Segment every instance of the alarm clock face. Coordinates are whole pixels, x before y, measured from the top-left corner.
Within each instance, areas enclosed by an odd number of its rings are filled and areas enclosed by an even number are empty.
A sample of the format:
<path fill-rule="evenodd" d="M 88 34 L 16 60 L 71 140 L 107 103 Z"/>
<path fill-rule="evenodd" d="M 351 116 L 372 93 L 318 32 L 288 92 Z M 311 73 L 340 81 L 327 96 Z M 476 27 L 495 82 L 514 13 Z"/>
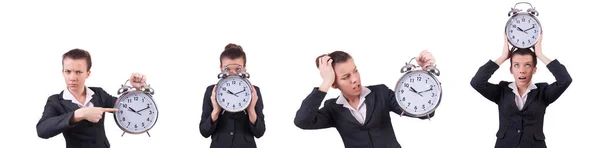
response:
<path fill-rule="evenodd" d="M 407 73 L 403 76 L 399 80 L 396 85 L 395 93 L 397 101 L 399 105 L 406 113 L 419 117 L 424 116 L 434 111 L 440 103 L 442 90 L 439 81 L 432 75 L 425 71 L 412 71 Z"/>
<path fill-rule="evenodd" d="M 152 97 L 149 95 L 140 91 L 132 91 L 134 92 L 129 92 L 121 96 L 116 103 L 114 107 L 119 110 L 113 114 L 115 114 L 115 120 L 120 128 L 127 132 L 132 133 L 142 133 L 147 131 L 152 128 L 155 124 L 158 116 L 158 111 L 155 103 Z"/>
<path fill-rule="evenodd" d="M 220 80 L 216 87 L 216 100 L 221 107 L 225 110 L 232 112 L 237 112 L 241 111 L 245 109 L 249 106 L 252 97 L 251 84 L 247 80 L 242 78 L 238 76 L 230 76 L 221 80 Z"/>
<path fill-rule="evenodd" d="M 515 15 L 508 20 L 506 27 L 506 34 L 509 41 L 514 47 L 521 48 L 530 48 L 536 44 L 541 33 L 541 27 L 539 22 L 536 18 L 531 15 L 527 13 L 520 13 Z"/>

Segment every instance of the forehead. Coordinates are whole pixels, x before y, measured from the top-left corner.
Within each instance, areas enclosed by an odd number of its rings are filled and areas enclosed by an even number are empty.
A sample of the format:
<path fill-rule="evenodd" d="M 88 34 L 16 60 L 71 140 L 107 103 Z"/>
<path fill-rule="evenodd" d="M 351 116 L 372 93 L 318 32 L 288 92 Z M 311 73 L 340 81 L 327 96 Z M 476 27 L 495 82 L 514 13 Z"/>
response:
<path fill-rule="evenodd" d="M 334 67 L 334 72 L 335 70 L 336 75 L 340 76 L 343 75 L 353 72 L 356 67 L 356 66 L 352 58 L 351 58 L 346 61 L 347 62 L 340 63 L 336 63 Z"/>
<path fill-rule="evenodd" d="M 244 65 L 244 59 L 240 57 L 241 58 L 232 59 L 224 57 L 224 58 L 221 59 L 222 66 L 228 65 L 231 64 L 235 64 Z"/>
<path fill-rule="evenodd" d="M 522 63 L 533 62 L 533 57 L 530 55 L 525 55 L 515 54 L 514 56 L 513 54 L 512 61 L 514 63 Z"/>
<path fill-rule="evenodd" d="M 87 67 L 87 61 L 84 59 L 79 59 L 65 58 L 63 61 L 63 69 L 70 69 L 85 70 Z"/>

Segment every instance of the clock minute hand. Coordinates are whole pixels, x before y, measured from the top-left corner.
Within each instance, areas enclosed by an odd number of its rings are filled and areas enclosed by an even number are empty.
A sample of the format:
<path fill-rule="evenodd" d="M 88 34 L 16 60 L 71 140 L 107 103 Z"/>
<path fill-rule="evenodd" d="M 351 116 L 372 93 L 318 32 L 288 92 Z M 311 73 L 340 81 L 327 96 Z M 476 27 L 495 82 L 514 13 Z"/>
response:
<path fill-rule="evenodd" d="M 523 31 L 527 31 L 535 28 L 535 26 L 532 26 L 532 27 L 525 30 Z"/>
<path fill-rule="evenodd" d="M 138 113 L 142 111 L 150 108 L 151 107 L 147 107 L 143 109 L 137 111 L 136 113 Z"/>
<path fill-rule="evenodd" d="M 245 87 L 242 91 L 235 93 L 235 95 L 236 95 L 242 92 L 246 91 Z"/>
<path fill-rule="evenodd" d="M 420 94 L 424 92 L 430 91 L 434 89 L 432 88 L 429 89 L 424 91 L 418 92 Z"/>

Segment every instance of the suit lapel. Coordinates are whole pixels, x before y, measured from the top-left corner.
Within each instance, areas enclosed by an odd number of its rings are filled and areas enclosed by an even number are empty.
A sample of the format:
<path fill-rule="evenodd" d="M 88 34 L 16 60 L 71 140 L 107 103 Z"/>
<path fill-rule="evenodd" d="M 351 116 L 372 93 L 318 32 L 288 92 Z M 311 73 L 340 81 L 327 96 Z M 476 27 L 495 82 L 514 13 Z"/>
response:
<path fill-rule="evenodd" d="M 375 101 L 374 93 L 369 93 L 365 98 L 365 104 L 367 108 L 366 114 L 365 125 L 369 122 L 372 117 L 373 111 L 374 111 Z"/>
<path fill-rule="evenodd" d="M 74 103 L 69 100 L 65 100 L 62 96 L 63 96 L 64 91 L 59 94 L 59 95 L 61 102 L 61 104 L 64 108 L 65 106 L 65 111 L 68 112 L 74 111 L 80 108 L 77 104 Z"/>
<path fill-rule="evenodd" d="M 345 107 L 341 104 L 337 104 L 337 110 L 341 110 L 340 113 L 342 117 L 354 124 L 360 125 L 360 124 L 352 114 L 349 109 Z"/>
<path fill-rule="evenodd" d="M 539 89 L 534 89 L 530 91 L 527 96 L 527 99 L 523 107 L 523 111 L 524 110 L 532 103 L 535 98 L 537 98 L 538 90 Z"/>

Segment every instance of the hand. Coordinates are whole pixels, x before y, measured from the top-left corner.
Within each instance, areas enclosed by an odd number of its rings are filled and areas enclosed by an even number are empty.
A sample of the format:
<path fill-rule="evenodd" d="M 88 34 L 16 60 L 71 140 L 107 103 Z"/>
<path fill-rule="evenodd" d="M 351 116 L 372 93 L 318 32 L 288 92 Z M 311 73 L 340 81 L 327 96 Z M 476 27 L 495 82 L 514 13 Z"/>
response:
<path fill-rule="evenodd" d="M 78 122 L 82 120 L 87 120 L 93 123 L 97 123 L 103 116 L 104 112 L 115 112 L 119 110 L 114 108 L 109 108 L 91 107 L 85 107 L 76 110 L 73 116 L 75 122 Z"/>
<path fill-rule="evenodd" d="M 135 112 L 139 114 L 139 112 L 149 109 L 150 107 L 149 106 L 145 108 L 137 111 Z M 140 113 L 140 115 L 141 115 L 141 114 Z"/>
<path fill-rule="evenodd" d="M 146 86 L 146 76 L 142 74 L 136 73 L 132 73 L 132 75 L 131 75 L 129 80 L 131 85 L 135 88 L 139 90 L 140 88 L 141 90 L 141 88 Z"/>
<path fill-rule="evenodd" d="M 326 91 L 332 86 L 335 81 L 335 74 L 334 70 L 332 66 L 332 61 L 331 57 L 327 56 L 323 56 L 319 58 L 319 68 L 320 74 L 323 80 L 323 82 L 320 88 L 318 89 L 324 92 L 328 92 Z"/>
<path fill-rule="evenodd" d="M 534 52 L 538 57 L 543 56 L 542 47 L 542 43 L 543 35 L 544 34 L 540 33 L 539 39 L 535 45 L 534 46 Z"/>
<path fill-rule="evenodd" d="M 500 65 L 508 59 L 510 58 L 510 55 L 509 42 L 507 37 L 505 33 L 504 36 L 504 46 L 502 50 L 503 50 L 502 54 L 499 58 L 494 61 L 497 65 Z"/>
<path fill-rule="evenodd" d="M 420 55 L 416 57 L 417 62 L 420 67 L 424 68 L 428 66 L 431 66 L 435 64 L 435 60 L 432 54 L 426 50 L 423 50 L 420 54 Z"/>
<path fill-rule="evenodd" d="M 257 114 L 255 108 L 258 98 L 257 93 L 254 87 L 252 85 L 251 93 L 252 91 L 252 97 L 251 102 L 248 108 L 247 109 L 250 122 L 254 125 L 256 122 L 257 118 Z"/>
<path fill-rule="evenodd" d="M 219 116 L 220 110 L 221 112 L 221 107 L 219 106 L 217 101 L 216 100 L 215 96 L 216 92 L 216 86 L 217 88 L 216 84 L 213 88 L 213 90 L 211 96 L 211 102 L 213 107 L 213 111 L 211 115 L 212 120 L 213 122 L 217 120 Z"/>
<path fill-rule="evenodd" d="M 237 94 L 241 93 L 247 90 L 246 89 L 245 87 L 243 90 L 233 94 L 237 96 Z"/>
<path fill-rule="evenodd" d="M 138 113 L 138 111 L 136 111 L 130 107 L 128 107 L 128 110 L 138 114 L 140 115 L 142 114 Z"/>

